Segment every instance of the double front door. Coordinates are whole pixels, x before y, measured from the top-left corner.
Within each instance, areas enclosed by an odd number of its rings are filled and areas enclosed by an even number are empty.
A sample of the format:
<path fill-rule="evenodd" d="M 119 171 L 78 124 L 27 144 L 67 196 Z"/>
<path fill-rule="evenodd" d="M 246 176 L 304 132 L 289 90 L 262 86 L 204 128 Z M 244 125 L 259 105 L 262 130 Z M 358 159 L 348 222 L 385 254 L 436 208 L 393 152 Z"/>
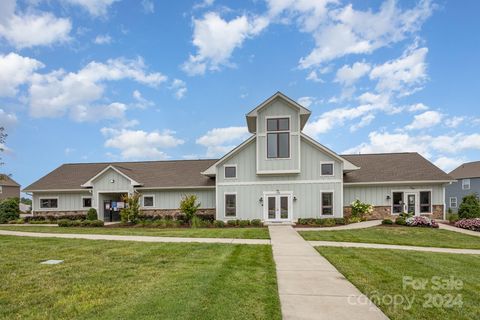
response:
<path fill-rule="evenodd" d="M 291 194 L 284 194 L 281 193 L 277 194 L 265 194 L 264 199 L 265 197 L 264 211 L 265 209 L 265 220 L 272 221 L 287 221 L 291 220 L 291 204 L 292 198 Z"/>

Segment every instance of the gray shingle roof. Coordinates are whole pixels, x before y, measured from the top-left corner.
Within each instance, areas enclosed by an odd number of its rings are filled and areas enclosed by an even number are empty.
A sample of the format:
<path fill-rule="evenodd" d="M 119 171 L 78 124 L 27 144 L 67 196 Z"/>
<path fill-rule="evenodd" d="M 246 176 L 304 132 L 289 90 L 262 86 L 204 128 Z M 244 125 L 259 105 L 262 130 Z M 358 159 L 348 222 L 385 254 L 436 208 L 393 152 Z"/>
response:
<path fill-rule="evenodd" d="M 355 165 L 361 168 L 360 170 L 349 172 L 344 175 L 344 183 L 378 182 L 413 181 L 444 181 L 453 180 L 451 177 L 432 163 L 417 153 L 385 153 L 383 154 L 371 154 L 349 155 L 341 155 L 346 159 Z"/>
<path fill-rule="evenodd" d="M 20 185 L 10 177 L 8 175 L 4 174 L 0 174 L 0 186 L 10 186 L 19 187 Z"/>
<path fill-rule="evenodd" d="M 459 167 L 453 170 L 450 174 L 453 178 L 457 179 L 470 178 L 476 178 L 480 177 L 480 161 L 475 161 L 477 162 L 471 162 L 460 165 Z"/>
<path fill-rule="evenodd" d="M 120 162 L 104 163 L 87 163 L 65 164 L 59 167 L 37 181 L 25 188 L 24 191 L 43 190 L 74 189 L 81 189 L 81 185 L 83 184 L 109 166 L 113 166 L 132 179 L 142 184 L 142 187 L 170 188 L 179 187 L 202 187 L 215 186 L 215 180 L 200 173 L 218 160 L 174 160 L 171 161 Z"/>

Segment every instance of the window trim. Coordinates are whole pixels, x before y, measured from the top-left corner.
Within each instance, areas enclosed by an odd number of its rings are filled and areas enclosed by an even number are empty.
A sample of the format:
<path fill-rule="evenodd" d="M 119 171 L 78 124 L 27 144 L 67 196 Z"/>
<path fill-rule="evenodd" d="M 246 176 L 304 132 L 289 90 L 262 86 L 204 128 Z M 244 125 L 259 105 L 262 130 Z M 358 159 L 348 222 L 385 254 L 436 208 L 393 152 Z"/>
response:
<path fill-rule="evenodd" d="M 466 179 L 462 179 L 462 190 L 470 190 L 471 188 L 471 179 L 469 178 L 464 178 Z M 467 185 L 465 182 L 467 182 L 468 181 L 468 188 L 464 187 Z"/>
<path fill-rule="evenodd" d="M 265 119 L 265 144 L 266 156 L 266 160 L 270 161 L 273 160 L 290 160 L 291 158 L 291 146 L 292 126 L 291 115 L 279 115 L 277 116 L 266 116 Z M 268 120 L 272 120 L 270 119 L 278 119 L 276 120 L 284 119 L 288 119 L 289 125 L 287 130 L 268 131 Z M 281 133 L 287 133 L 288 135 L 288 157 L 278 157 L 279 151 L 278 134 Z M 270 134 L 277 134 L 277 157 L 269 157 L 268 152 L 268 135 Z"/>
<path fill-rule="evenodd" d="M 390 193 L 391 199 L 390 207 L 391 211 L 391 215 L 395 215 L 396 216 L 400 214 L 398 213 L 394 213 L 393 210 L 393 193 L 402 193 L 404 194 L 403 198 L 404 204 L 405 206 L 406 200 L 405 194 L 415 194 L 416 198 L 416 202 L 415 206 L 416 210 L 415 216 L 419 216 L 423 215 L 432 214 L 433 212 L 433 206 L 435 205 L 433 201 L 433 189 L 392 189 Z M 430 192 L 430 212 L 426 213 L 421 213 L 420 210 L 420 192 Z M 406 209 L 405 208 L 404 206 L 402 212 Z"/>
<path fill-rule="evenodd" d="M 335 205 L 335 194 L 334 190 L 321 190 L 320 193 L 320 216 L 323 217 L 334 217 L 335 213 L 335 209 L 334 211 Z M 328 193 L 332 194 L 332 206 L 331 204 L 332 213 L 330 214 L 324 214 L 323 211 L 324 206 L 323 203 L 323 195 L 324 193 Z M 325 206 L 328 207 L 330 206 Z"/>
<path fill-rule="evenodd" d="M 93 197 L 91 196 L 83 196 L 81 197 L 82 201 L 82 208 L 89 208 L 87 209 L 93 208 Z M 85 207 L 84 204 L 84 199 L 90 199 L 91 201 L 91 206 L 89 207 Z"/>
<path fill-rule="evenodd" d="M 58 210 L 59 206 L 59 197 L 39 197 L 39 205 L 40 211 L 53 211 Z M 57 201 L 57 206 L 54 208 L 43 208 L 42 205 L 42 200 L 46 200 L 49 199 L 56 199 Z"/>
<path fill-rule="evenodd" d="M 143 195 L 142 196 L 142 208 L 155 208 L 156 206 L 156 199 L 155 194 L 145 194 Z M 152 206 L 145 206 L 145 197 L 152 197 Z"/>
<path fill-rule="evenodd" d="M 224 218 L 227 219 L 236 219 L 238 215 L 238 205 L 237 192 L 225 192 L 224 195 Z M 227 215 L 227 195 L 234 195 L 235 197 L 235 215 Z"/>
<path fill-rule="evenodd" d="M 223 176 L 225 180 L 233 180 L 237 179 L 238 175 L 238 169 L 237 164 L 226 164 L 225 166 L 224 164 Z M 233 177 L 227 177 L 226 174 L 226 168 L 228 167 L 234 167 L 235 169 L 235 176 Z"/>
<path fill-rule="evenodd" d="M 325 177 L 331 177 L 335 176 L 335 163 L 332 161 L 321 161 L 320 164 L 320 176 Z M 332 173 L 331 175 L 325 174 L 325 176 L 322 172 L 322 166 L 325 164 L 331 164 L 332 166 Z"/>
<path fill-rule="evenodd" d="M 458 198 L 456 197 L 449 197 L 449 207 L 452 208 L 458 208 Z M 455 206 L 452 205 L 452 200 L 455 199 Z"/>
<path fill-rule="evenodd" d="M 433 212 L 433 206 L 432 201 L 433 195 L 431 190 L 419 190 L 418 195 L 418 203 L 419 215 L 426 214 L 432 214 Z M 430 196 L 429 197 L 429 211 L 427 212 L 422 212 L 422 208 L 421 195 L 422 192 L 428 192 Z M 423 206 L 426 206 L 424 203 Z"/>
<path fill-rule="evenodd" d="M 399 215 L 405 211 L 405 191 L 397 190 L 392 190 L 391 195 L 391 202 L 392 200 L 391 207 L 391 215 Z M 394 212 L 393 207 L 394 209 L 394 198 L 393 194 L 396 193 L 401 193 L 402 195 L 402 209 L 400 213 L 398 213 Z"/>

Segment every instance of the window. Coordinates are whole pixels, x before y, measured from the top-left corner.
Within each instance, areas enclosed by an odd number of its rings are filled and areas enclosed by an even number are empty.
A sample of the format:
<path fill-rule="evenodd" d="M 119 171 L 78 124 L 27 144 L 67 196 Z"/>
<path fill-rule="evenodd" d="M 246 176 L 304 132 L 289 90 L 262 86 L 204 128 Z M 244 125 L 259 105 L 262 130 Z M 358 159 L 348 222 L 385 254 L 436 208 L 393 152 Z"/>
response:
<path fill-rule="evenodd" d="M 334 164 L 332 163 L 322 163 L 321 166 L 321 175 L 324 176 L 333 176 L 334 174 Z"/>
<path fill-rule="evenodd" d="M 429 191 L 421 191 L 419 195 L 420 195 L 420 213 L 430 213 L 432 212 L 431 207 L 431 192 Z"/>
<path fill-rule="evenodd" d="M 470 190 L 470 179 L 463 179 L 462 182 L 462 189 L 465 190 Z"/>
<path fill-rule="evenodd" d="M 450 204 L 450 208 L 457 208 L 457 197 L 451 197 L 449 198 Z"/>
<path fill-rule="evenodd" d="M 40 208 L 45 209 L 58 208 L 58 199 L 56 198 L 43 198 L 45 199 L 40 199 Z"/>
<path fill-rule="evenodd" d="M 267 158 L 289 158 L 290 154 L 290 147 L 289 118 L 274 118 L 272 119 L 267 119 Z"/>
<path fill-rule="evenodd" d="M 236 194 L 225 194 L 225 216 L 228 217 L 235 217 L 236 215 Z"/>
<path fill-rule="evenodd" d="M 82 198 L 82 202 L 83 208 L 91 208 L 92 206 L 92 198 Z"/>
<path fill-rule="evenodd" d="M 154 196 L 144 196 L 143 199 L 143 207 L 153 207 L 154 205 Z"/>
<path fill-rule="evenodd" d="M 321 197 L 322 204 L 321 207 L 321 214 L 324 215 L 333 215 L 333 193 L 331 192 L 322 192 Z"/>
<path fill-rule="evenodd" d="M 395 214 L 399 214 L 403 212 L 404 210 L 404 193 L 402 192 L 393 192 L 393 203 L 392 207 L 393 207 L 392 213 Z"/>
<path fill-rule="evenodd" d="M 224 174 L 226 179 L 231 178 L 236 178 L 236 166 L 225 166 L 224 170 L 225 170 Z"/>

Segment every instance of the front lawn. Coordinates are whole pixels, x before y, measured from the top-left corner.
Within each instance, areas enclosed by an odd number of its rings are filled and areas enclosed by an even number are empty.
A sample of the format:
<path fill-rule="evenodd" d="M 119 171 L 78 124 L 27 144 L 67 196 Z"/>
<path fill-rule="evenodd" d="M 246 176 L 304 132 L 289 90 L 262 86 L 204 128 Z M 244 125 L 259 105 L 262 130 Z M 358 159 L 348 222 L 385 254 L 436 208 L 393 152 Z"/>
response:
<path fill-rule="evenodd" d="M 1 226 L 0 230 L 5 230 L 31 232 L 62 233 L 93 234 L 122 235 L 156 236 L 165 237 L 181 237 L 204 238 L 227 238 L 250 239 L 269 239 L 269 235 L 268 228 L 198 228 L 194 229 L 186 228 L 174 228 L 170 229 L 156 228 L 131 228 L 111 227 L 89 228 L 82 228 L 78 227 L 72 228 L 50 227 L 42 226 Z"/>
<path fill-rule="evenodd" d="M 388 244 L 405 245 L 429 247 L 459 248 L 480 249 L 480 238 L 450 231 L 430 228 L 412 227 L 391 227 L 379 226 L 364 229 L 350 230 L 326 231 L 305 231 L 299 232 L 305 240 L 314 241 L 318 240 L 323 241 L 354 242 L 367 243 Z"/>
<path fill-rule="evenodd" d="M 0 319 L 244 319 L 281 319 L 275 269 L 270 246 L 256 245 L 188 244 L 167 244 L 79 240 L 71 239 L 40 239 L 0 236 Z M 58 259 L 66 261 L 58 265 L 44 265 L 39 263 L 47 259 Z"/>
<path fill-rule="evenodd" d="M 427 320 L 446 319 L 478 319 L 480 314 L 480 282 L 478 278 L 478 271 L 480 267 L 480 255 L 472 255 L 451 254 L 371 249 L 321 247 L 316 249 L 324 256 L 350 281 L 362 292 L 367 295 L 391 320 L 423 319 Z M 451 287 L 441 287 L 445 280 L 450 280 Z M 415 289 L 410 285 L 415 281 Z"/>

